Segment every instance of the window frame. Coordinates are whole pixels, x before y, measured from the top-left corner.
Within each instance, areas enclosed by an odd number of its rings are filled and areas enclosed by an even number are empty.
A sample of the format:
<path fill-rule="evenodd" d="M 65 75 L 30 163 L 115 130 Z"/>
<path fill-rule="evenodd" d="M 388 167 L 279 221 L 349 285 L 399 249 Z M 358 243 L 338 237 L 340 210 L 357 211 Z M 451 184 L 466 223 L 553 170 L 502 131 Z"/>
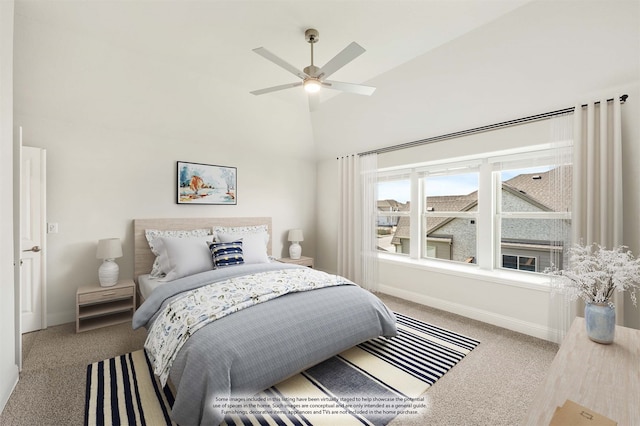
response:
<path fill-rule="evenodd" d="M 541 275 L 542 270 L 534 272 L 502 267 L 501 230 L 502 220 L 506 218 L 539 219 L 561 219 L 571 221 L 571 212 L 503 212 L 500 205 L 502 194 L 502 183 L 500 177 L 500 165 L 526 164 L 556 166 L 559 155 L 570 155 L 572 148 L 572 141 L 564 141 L 551 144 L 543 144 L 470 156 L 392 167 L 378 170 L 378 176 L 383 176 L 385 180 L 394 180 L 393 176 L 409 177 L 411 189 L 410 210 L 404 214 L 409 216 L 411 224 L 411 235 L 409 260 L 421 262 L 437 267 L 450 268 L 456 263 L 455 270 L 498 272 L 498 271 Z M 475 220 L 476 229 L 476 256 L 475 263 L 467 263 L 427 257 L 426 221 L 427 217 L 451 217 Z M 430 174 L 434 176 L 445 174 L 462 174 L 471 171 L 478 171 L 478 186 L 477 211 L 439 212 L 426 211 L 427 203 L 424 188 L 424 178 Z M 407 257 L 406 254 L 387 253 L 386 259 L 391 259 L 395 256 Z M 535 257 L 537 270 L 541 262 L 536 256 L 522 256 L 527 257 Z M 478 226 L 487 222 L 492 226 Z"/>
<path fill-rule="evenodd" d="M 466 262 L 459 260 L 428 257 L 428 236 L 426 235 L 428 218 L 442 218 L 465 219 L 473 220 L 477 225 L 479 213 L 478 209 L 466 211 L 436 210 L 432 211 L 428 210 L 429 198 L 426 185 L 429 177 L 455 176 L 459 176 L 467 174 L 477 173 L 478 186 L 475 191 L 478 192 L 477 202 L 479 199 L 479 191 L 480 171 L 481 161 L 477 160 L 470 161 L 454 162 L 427 167 L 417 168 L 416 171 L 418 175 L 419 183 L 419 198 L 422 203 L 420 210 L 420 225 L 424 231 L 420 235 L 425 234 L 425 238 L 420 238 L 421 245 L 419 255 L 421 259 L 432 259 L 441 261 L 446 260 L 453 262 L 465 264 Z M 475 226 L 475 240 L 476 242 L 475 253 L 478 253 L 478 237 L 477 226 Z"/>
<path fill-rule="evenodd" d="M 494 220 L 494 249 L 495 257 L 493 263 L 493 269 L 511 269 L 502 267 L 502 246 L 503 242 L 502 225 L 504 219 L 557 220 L 571 221 L 571 212 L 555 211 L 502 211 L 502 189 L 501 171 L 505 170 L 511 170 L 531 168 L 550 165 L 559 166 L 571 163 L 572 151 L 572 142 L 563 142 L 549 148 L 543 147 L 535 147 L 530 151 L 489 157 L 488 161 L 491 167 L 495 193 L 494 204 L 495 215 Z M 536 269 L 540 266 L 538 257 Z M 518 268 L 519 272 L 532 272 L 530 271 L 523 271 Z M 544 271 L 535 271 L 539 273 Z"/>
<path fill-rule="evenodd" d="M 407 180 L 409 183 L 411 189 L 412 183 L 410 179 L 410 174 L 404 173 L 397 174 L 393 173 L 382 173 L 378 172 L 378 176 L 377 183 L 384 182 L 397 182 Z M 399 219 L 403 217 L 410 217 L 410 211 L 400 211 L 388 212 L 386 211 L 382 212 L 376 209 L 376 218 L 383 217 L 398 217 Z M 397 251 L 392 253 L 388 252 L 384 252 L 392 255 L 407 256 L 409 255 Z M 378 221 L 376 220 L 376 227 Z"/>
<path fill-rule="evenodd" d="M 501 254 L 502 260 L 502 269 L 508 269 L 517 271 L 534 272 L 539 272 L 538 269 L 539 261 L 539 257 L 535 256 L 530 256 L 515 254 L 511 254 L 503 253 Z M 534 259 L 534 271 L 530 271 L 521 268 L 521 259 L 525 259 L 523 258 L 530 259 Z M 504 257 L 508 256 L 516 258 L 516 268 L 509 268 L 504 266 Z"/>

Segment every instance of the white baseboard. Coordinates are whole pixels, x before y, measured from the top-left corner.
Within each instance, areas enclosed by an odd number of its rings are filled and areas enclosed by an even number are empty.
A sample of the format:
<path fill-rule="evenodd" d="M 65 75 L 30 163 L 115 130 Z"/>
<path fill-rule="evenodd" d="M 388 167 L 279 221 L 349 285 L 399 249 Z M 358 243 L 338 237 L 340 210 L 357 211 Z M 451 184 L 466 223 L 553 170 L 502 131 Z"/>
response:
<path fill-rule="evenodd" d="M 51 313 L 47 315 L 47 327 L 59 325 L 68 323 L 75 322 L 75 311 L 67 311 L 65 312 L 55 313 Z"/>
<path fill-rule="evenodd" d="M 556 343 L 560 342 L 560 336 L 558 331 L 545 326 L 498 314 L 488 311 L 432 297 L 422 294 L 385 285 L 380 285 L 379 291 L 386 294 L 452 313 L 500 327 Z"/>

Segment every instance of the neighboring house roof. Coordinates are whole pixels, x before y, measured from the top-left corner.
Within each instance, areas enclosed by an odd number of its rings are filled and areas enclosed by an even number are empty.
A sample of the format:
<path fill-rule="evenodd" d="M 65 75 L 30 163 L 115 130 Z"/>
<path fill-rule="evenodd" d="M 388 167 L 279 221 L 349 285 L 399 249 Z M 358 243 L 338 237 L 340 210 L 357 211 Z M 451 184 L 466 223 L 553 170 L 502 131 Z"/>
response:
<path fill-rule="evenodd" d="M 409 238 L 410 232 L 409 230 L 410 226 L 410 218 L 406 216 L 400 216 L 392 239 L 390 244 L 401 244 L 400 238 Z M 409 201 L 406 203 L 401 205 L 400 211 L 410 211 L 410 203 Z"/>
<path fill-rule="evenodd" d="M 503 182 L 502 188 L 536 206 L 546 211 L 569 211 L 571 207 L 572 172 L 571 165 L 563 166 L 541 173 L 522 174 Z M 435 196 L 427 198 L 427 209 L 433 208 L 433 211 L 468 211 L 477 205 L 477 190 L 467 195 L 445 196 Z M 410 238 L 410 217 L 400 217 L 393 239 L 391 244 L 400 244 L 400 238 Z M 427 236 L 453 219 L 444 217 L 427 217 Z M 567 196 L 563 197 L 554 189 L 560 184 Z"/>
<path fill-rule="evenodd" d="M 390 243 L 396 245 L 401 243 L 401 238 L 410 238 L 410 217 L 400 217 L 393 237 Z"/>
<path fill-rule="evenodd" d="M 447 211 L 451 212 L 462 211 L 467 211 L 477 205 L 477 190 L 467 195 L 443 196 L 427 197 L 427 210 L 434 209 L 431 211 Z M 398 224 L 392 240 L 392 244 L 400 244 L 400 238 L 410 238 L 410 217 L 403 216 L 399 218 Z M 451 218 L 443 217 L 427 217 L 427 235 L 451 220 Z"/>
<path fill-rule="evenodd" d="M 513 192 L 514 190 L 538 203 L 542 204 L 546 210 L 555 211 L 571 211 L 572 175 L 572 165 L 565 165 L 550 170 L 546 172 L 540 173 L 521 174 L 510 179 L 504 182 L 503 187 Z M 562 188 L 562 191 L 557 191 L 558 186 Z"/>
<path fill-rule="evenodd" d="M 385 200 L 378 200 L 377 202 L 377 206 L 378 210 L 385 211 L 398 211 L 404 207 L 404 204 L 392 199 L 389 199 Z"/>
<path fill-rule="evenodd" d="M 427 197 L 427 211 L 446 211 L 451 212 L 468 211 L 477 205 L 477 190 L 467 195 L 443 196 Z M 427 217 L 427 234 L 429 234 L 451 220 L 451 218 L 443 217 Z"/>

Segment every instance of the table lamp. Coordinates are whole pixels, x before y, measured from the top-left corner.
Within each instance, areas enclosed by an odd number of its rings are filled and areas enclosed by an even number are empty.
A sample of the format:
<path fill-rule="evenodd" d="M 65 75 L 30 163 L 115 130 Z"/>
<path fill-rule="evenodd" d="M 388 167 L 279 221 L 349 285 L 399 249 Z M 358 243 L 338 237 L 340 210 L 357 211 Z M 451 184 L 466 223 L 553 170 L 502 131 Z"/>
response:
<path fill-rule="evenodd" d="M 99 239 L 97 250 L 96 258 L 103 259 L 103 262 L 99 268 L 98 273 L 100 285 L 103 287 L 109 287 L 114 285 L 118 282 L 119 268 L 118 264 L 113 260 L 123 256 L 121 244 L 119 238 Z"/>
<path fill-rule="evenodd" d="M 288 235 L 288 239 L 291 243 L 289 249 L 290 259 L 300 259 L 302 249 L 299 243 L 304 240 L 303 235 L 303 231 L 300 229 L 291 229 Z"/>

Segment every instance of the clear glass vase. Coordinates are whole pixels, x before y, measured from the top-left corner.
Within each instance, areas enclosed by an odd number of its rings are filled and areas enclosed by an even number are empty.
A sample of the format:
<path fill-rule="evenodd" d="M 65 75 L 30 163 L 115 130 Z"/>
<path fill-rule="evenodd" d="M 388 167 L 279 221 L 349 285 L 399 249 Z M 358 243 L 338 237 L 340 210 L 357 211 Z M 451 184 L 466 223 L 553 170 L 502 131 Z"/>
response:
<path fill-rule="evenodd" d="M 592 341 L 603 344 L 611 344 L 614 339 L 616 318 L 615 307 L 610 306 L 608 303 L 587 303 L 585 307 L 585 318 L 587 335 Z"/>

